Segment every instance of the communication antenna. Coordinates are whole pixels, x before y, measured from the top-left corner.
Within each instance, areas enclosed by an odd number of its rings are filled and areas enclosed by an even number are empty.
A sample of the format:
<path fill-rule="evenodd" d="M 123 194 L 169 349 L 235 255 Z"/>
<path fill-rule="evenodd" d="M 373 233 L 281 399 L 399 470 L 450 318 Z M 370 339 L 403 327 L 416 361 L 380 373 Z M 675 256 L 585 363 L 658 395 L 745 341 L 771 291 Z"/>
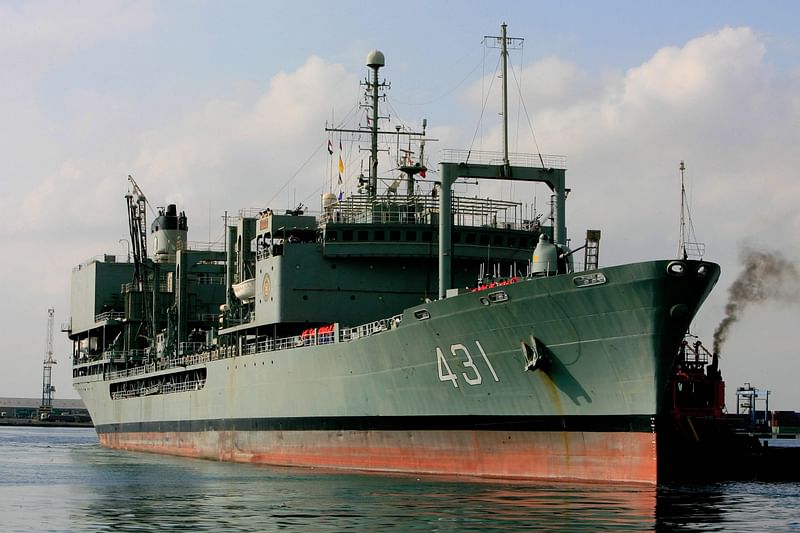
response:
<path fill-rule="evenodd" d="M 680 222 L 680 231 L 678 255 L 686 260 L 688 256 L 686 249 L 686 228 L 685 215 L 686 195 L 684 179 L 685 167 L 684 161 L 680 160 L 681 192 L 681 199 Z"/>
<path fill-rule="evenodd" d="M 53 357 L 53 347 L 54 309 L 51 308 L 47 310 L 48 316 L 46 343 L 46 347 L 43 365 L 43 374 L 42 397 L 40 409 L 40 419 L 45 420 L 49 418 L 49 414 L 52 409 L 52 396 L 55 391 L 51 378 L 52 372 L 52 367 L 56 362 Z"/>
<path fill-rule="evenodd" d="M 680 235 L 679 238 L 678 257 L 687 260 L 689 256 L 696 258 L 702 259 L 705 253 L 705 244 L 698 242 L 695 234 L 690 210 L 687 199 L 684 180 L 685 165 L 682 159 L 680 163 L 681 189 Z M 687 242 L 687 237 L 693 240 Z"/>
<path fill-rule="evenodd" d="M 508 141 L 508 86 L 507 82 L 508 72 L 507 66 L 509 49 L 520 49 L 523 45 L 524 39 L 520 38 L 512 38 L 507 36 L 507 24 L 503 23 L 501 26 L 501 36 L 484 36 L 485 41 L 490 48 L 500 48 L 501 52 L 502 68 L 502 107 L 503 125 L 502 129 L 503 135 L 503 163 L 507 168 L 510 164 L 509 160 Z"/>

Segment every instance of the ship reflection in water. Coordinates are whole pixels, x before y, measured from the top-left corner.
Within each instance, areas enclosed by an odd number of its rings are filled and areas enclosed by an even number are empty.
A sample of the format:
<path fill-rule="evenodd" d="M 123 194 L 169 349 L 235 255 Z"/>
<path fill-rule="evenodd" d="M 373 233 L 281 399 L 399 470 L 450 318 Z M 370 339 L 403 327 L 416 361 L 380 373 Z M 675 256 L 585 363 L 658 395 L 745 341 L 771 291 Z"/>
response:
<path fill-rule="evenodd" d="M 757 531 L 787 530 L 797 526 L 796 510 L 800 505 L 800 483 L 730 483 L 659 486 L 595 484 L 529 484 L 330 472 L 300 468 L 274 468 L 99 449 L 94 431 L 81 429 L 0 428 L 0 511 L 4 531 L 344 531 Z"/>

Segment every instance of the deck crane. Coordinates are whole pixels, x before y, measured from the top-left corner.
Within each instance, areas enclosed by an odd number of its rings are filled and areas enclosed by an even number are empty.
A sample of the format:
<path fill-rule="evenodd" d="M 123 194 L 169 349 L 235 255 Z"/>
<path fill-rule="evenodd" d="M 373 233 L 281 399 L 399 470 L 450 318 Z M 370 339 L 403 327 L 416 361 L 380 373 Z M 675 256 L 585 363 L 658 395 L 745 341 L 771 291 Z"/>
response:
<path fill-rule="evenodd" d="M 52 384 L 52 367 L 56 362 L 53 357 L 53 345 L 54 309 L 51 308 L 47 310 L 48 316 L 46 343 L 46 347 L 43 365 L 43 374 L 42 397 L 39 413 L 40 420 L 45 420 L 49 419 L 52 408 L 52 398 L 55 388 Z"/>
<path fill-rule="evenodd" d="M 152 262 L 148 263 L 147 244 L 147 233 L 146 206 L 153 210 L 146 197 L 132 176 L 128 175 L 131 188 L 125 197 L 127 202 L 129 227 L 133 255 L 134 269 L 133 283 L 136 291 L 143 293 L 141 299 L 141 327 L 136 337 L 147 339 L 147 346 L 153 346 L 154 326 L 151 322 L 154 318 L 152 314 L 156 308 L 155 300 L 158 289 L 157 273 L 153 269 L 152 278 L 152 286 L 148 288 L 148 276 L 147 269 L 153 267 Z M 143 294 L 151 288 L 153 292 L 152 300 Z"/>
<path fill-rule="evenodd" d="M 128 179 L 132 188 L 125 196 L 128 207 L 128 212 L 129 228 L 133 253 L 134 269 L 134 280 L 138 290 L 143 290 L 146 278 L 143 271 L 144 262 L 147 258 L 147 231 L 145 206 L 148 203 L 146 197 L 132 176 L 128 174 Z"/>

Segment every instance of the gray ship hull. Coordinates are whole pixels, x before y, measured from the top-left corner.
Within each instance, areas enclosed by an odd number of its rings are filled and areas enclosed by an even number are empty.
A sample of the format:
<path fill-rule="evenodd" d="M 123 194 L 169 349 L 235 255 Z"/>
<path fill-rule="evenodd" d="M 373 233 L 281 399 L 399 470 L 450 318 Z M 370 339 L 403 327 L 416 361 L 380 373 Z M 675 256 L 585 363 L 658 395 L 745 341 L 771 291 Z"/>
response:
<path fill-rule="evenodd" d="M 537 278 L 463 294 L 405 310 L 401 319 L 358 339 L 343 340 L 337 332 L 330 343 L 274 349 L 231 357 L 214 350 L 170 368 L 150 368 L 146 374 L 78 376 L 74 382 L 92 416 L 103 446 L 233 461 L 383 471 L 542 479 L 609 480 L 656 483 L 658 456 L 656 437 L 664 387 L 686 327 L 720 275 L 717 266 L 706 262 L 706 276 L 695 276 L 698 262 L 686 261 L 685 275 L 669 275 L 667 261 L 652 261 L 572 275 Z M 203 381 L 169 392 L 157 387 L 138 396 L 111 398 L 114 387 L 127 381 L 182 375 L 202 370 Z"/>

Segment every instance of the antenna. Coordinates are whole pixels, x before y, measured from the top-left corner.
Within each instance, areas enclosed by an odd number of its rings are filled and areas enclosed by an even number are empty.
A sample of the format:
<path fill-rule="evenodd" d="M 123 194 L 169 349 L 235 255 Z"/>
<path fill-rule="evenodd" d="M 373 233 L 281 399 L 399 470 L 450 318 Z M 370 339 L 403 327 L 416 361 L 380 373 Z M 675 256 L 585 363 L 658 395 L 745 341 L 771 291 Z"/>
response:
<path fill-rule="evenodd" d="M 381 67 L 385 66 L 385 58 L 383 53 L 375 49 L 367 55 L 367 65 L 372 71 L 372 81 L 368 85 L 368 89 L 371 89 L 372 105 L 371 109 L 372 113 L 371 128 L 371 155 L 369 180 L 370 188 L 370 196 L 375 197 L 377 193 L 378 153 L 378 133 L 379 89 L 387 84 L 380 84 L 378 80 L 378 72 Z"/>
<path fill-rule="evenodd" d="M 367 103 L 362 106 L 369 109 L 371 115 L 368 119 L 369 124 L 367 130 L 361 129 L 325 128 L 325 131 L 330 132 L 348 133 L 362 136 L 368 130 L 370 137 L 370 155 L 369 176 L 366 180 L 368 189 L 367 194 L 373 200 L 377 197 L 378 174 L 378 155 L 379 151 L 378 144 L 379 135 L 394 133 L 398 140 L 398 146 L 400 136 L 424 137 L 426 121 L 423 125 L 423 132 L 419 133 L 397 129 L 393 132 L 380 130 L 378 126 L 379 119 L 390 118 L 379 116 L 379 100 L 386 97 L 381 95 L 380 91 L 390 88 L 390 83 L 385 81 L 379 82 L 378 75 L 379 69 L 385 66 L 385 55 L 378 50 L 373 50 L 367 55 L 366 66 L 372 71 L 370 76 L 361 85 L 366 87 Z M 359 189 L 363 182 L 359 178 Z M 418 172 L 425 170 L 423 166 Z"/>
<path fill-rule="evenodd" d="M 685 165 L 682 159 L 680 163 L 681 189 L 681 203 L 678 257 L 686 260 L 690 257 L 702 260 L 705 253 L 705 244 L 697 241 L 692 219 L 691 212 L 688 201 L 685 188 Z"/>
<path fill-rule="evenodd" d="M 685 167 L 684 161 L 681 159 L 679 170 L 680 170 L 681 184 L 681 198 L 680 221 L 680 232 L 679 241 L 678 256 L 686 260 L 688 256 L 686 248 L 686 225 L 685 218 L 686 196 L 684 179 Z"/>
<path fill-rule="evenodd" d="M 518 49 L 522 47 L 523 39 L 519 38 L 511 38 L 507 37 L 507 23 L 501 24 L 501 36 L 484 36 L 488 46 L 492 39 L 496 44 L 492 48 L 498 47 L 501 49 L 502 67 L 502 105 L 503 127 L 503 163 L 505 167 L 510 167 L 508 147 L 508 105 L 507 64 L 509 47 L 513 49 Z"/>

